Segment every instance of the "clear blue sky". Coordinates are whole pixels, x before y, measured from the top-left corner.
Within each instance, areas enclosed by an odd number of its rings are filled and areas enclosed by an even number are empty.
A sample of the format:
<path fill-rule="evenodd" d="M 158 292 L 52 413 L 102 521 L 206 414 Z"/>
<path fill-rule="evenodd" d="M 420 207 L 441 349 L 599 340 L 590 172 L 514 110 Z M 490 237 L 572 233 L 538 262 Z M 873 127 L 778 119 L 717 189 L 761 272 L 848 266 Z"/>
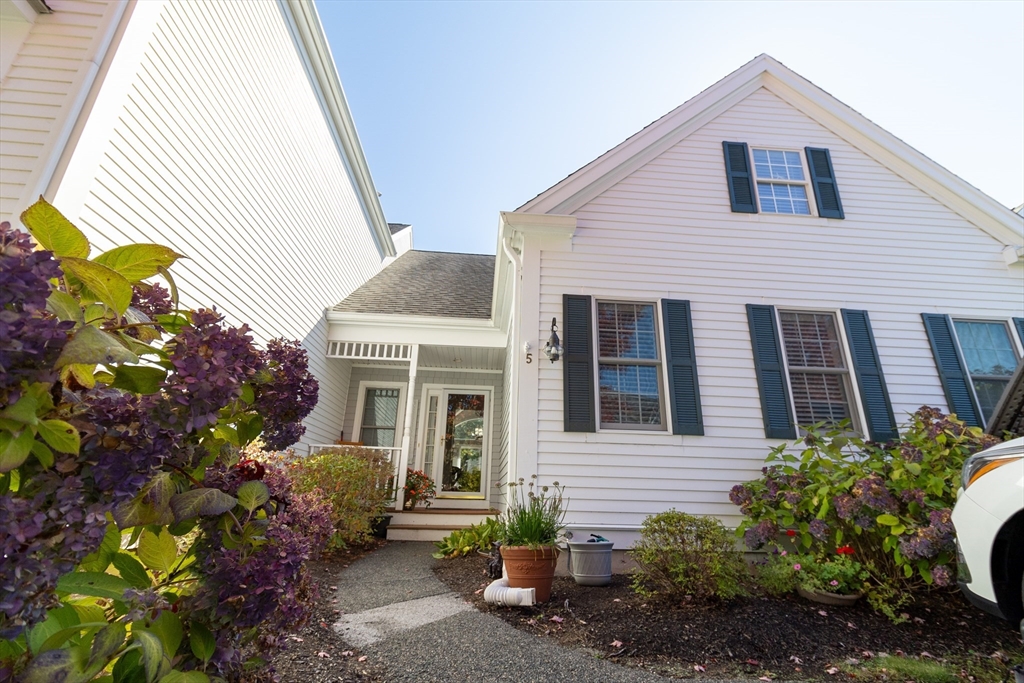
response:
<path fill-rule="evenodd" d="M 494 253 L 499 210 L 512 210 L 764 51 L 1007 206 L 1024 202 L 1024 2 L 860 2 L 854 3 L 684 2 L 350 2 L 316 0 L 388 221 L 413 224 L 416 249 Z"/>

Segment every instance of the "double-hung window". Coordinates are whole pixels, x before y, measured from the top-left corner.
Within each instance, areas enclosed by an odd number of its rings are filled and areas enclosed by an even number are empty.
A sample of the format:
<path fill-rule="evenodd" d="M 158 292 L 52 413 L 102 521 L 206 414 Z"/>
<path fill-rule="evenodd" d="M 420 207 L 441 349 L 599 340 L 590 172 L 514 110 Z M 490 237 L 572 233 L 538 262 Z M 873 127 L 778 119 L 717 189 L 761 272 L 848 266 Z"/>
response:
<path fill-rule="evenodd" d="M 956 335 L 984 421 L 988 422 L 1018 363 L 1018 359 L 1007 323 L 1000 321 L 954 320 Z"/>
<path fill-rule="evenodd" d="M 821 422 L 836 424 L 844 420 L 853 421 L 850 375 L 843 349 L 836 317 L 833 313 L 781 310 L 779 318 L 796 421 L 801 427 Z"/>
<path fill-rule="evenodd" d="M 597 326 L 599 413 L 601 428 L 665 429 L 661 396 L 661 360 L 659 356 L 656 309 L 654 303 L 635 303 L 598 301 L 597 306 Z"/>
<path fill-rule="evenodd" d="M 401 392 L 399 388 L 367 387 L 364 394 L 359 431 L 359 439 L 365 446 L 374 447 L 395 447 L 400 405 Z"/>
<path fill-rule="evenodd" d="M 761 213 L 811 215 L 806 177 L 800 152 L 752 148 L 757 191 Z"/>

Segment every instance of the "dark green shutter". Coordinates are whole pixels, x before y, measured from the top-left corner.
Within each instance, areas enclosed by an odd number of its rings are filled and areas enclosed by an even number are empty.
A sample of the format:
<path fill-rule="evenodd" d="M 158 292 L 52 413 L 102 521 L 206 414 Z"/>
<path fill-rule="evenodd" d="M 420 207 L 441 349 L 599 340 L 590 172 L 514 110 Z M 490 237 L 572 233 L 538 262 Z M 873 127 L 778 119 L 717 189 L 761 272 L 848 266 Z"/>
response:
<path fill-rule="evenodd" d="M 669 403 L 671 408 L 672 430 L 673 434 L 696 435 L 703 435 L 704 431 L 693 338 L 690 302 L 683 300 L 666 300 L 662 301 L 663 322 L 669 385 Z"/>
<path fill-rule="evenodd" d="M 1013 322 L 1017 332 L 1018 338 L 1022 346 L 1024 346 L 1024 318 L 1013 318 Z"/>
<path fill-rule="evenodd" d="M 842 314 L 848 340 L 851 349 L 853 365 L 865 414 L 869 438 L 875 441 L 883 442 L 898 438 L 898 432 L 877 349 L 874 339 L 867 311 L 842 309 Z"/>
<path fill-rule="evenodd" d="M 790 402 L 788 384 L 782 357 L 782 347 L 773 306 L 748 304 L 747 309 L 753 352 L 753 357 L 760 395 L 766 436 L 770 438 L 790 439 L 797 437 Z"/>
<path fill-rule="evenodd" d="M 969 426 L 982 426 L 981 412 L 971 387 L 969 374 L 954 335 L 953 323 L 948 315 L 938 314 L 922 313 L 922 317 L 933 352 L 939 376 L 943 386 L 951 412 L 956 413 L 957 417 Z"/>
<path fill-rule="evenodd" d="M 743 213 L 758 213 L 754 188 L 753 175 L 751 171 L 747 143 L 723 142 L 725 165 L 732 211 Z"/>
<path fill-rule="evenodd" d="M 844 215 L 829 150 L 806 147 L 805 150 L 819 216 L 830 218 L 844 219 Z"/>
<path fill-rule="evenodd" d="M 592 338 L 592 315 L 591 296 L 576 296 L 565 294 L 563 298 L 564 348 L 563 368 L 564 388 L 564 430 L 568 432 L 596 432 Z"/>

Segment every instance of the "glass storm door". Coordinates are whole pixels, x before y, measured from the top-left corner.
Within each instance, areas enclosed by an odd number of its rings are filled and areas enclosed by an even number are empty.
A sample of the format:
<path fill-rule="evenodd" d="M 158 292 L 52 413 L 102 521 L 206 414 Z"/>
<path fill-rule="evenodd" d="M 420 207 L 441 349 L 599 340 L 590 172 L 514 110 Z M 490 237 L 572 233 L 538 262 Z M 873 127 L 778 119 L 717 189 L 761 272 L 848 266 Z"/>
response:
<path fill-rule="evenodd" d="M 436 404 L 431 396 L 428 400 L 428 435 L 425 465 L 432 465 L 437 496 L 455 498 L 484 498 L 485 492 L 484 487 L 489 429 L 486 423 L 487 394 L 483 392 L 468 392 L 444 391 L 438 397 Z"/>

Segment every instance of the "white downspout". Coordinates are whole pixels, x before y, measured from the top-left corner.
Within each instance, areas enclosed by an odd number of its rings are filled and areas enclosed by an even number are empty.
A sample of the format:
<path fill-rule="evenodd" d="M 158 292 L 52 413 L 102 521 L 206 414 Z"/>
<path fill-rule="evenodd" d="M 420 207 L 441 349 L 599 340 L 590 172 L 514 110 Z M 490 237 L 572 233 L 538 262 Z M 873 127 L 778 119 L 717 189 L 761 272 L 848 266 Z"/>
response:
<path fill-rule="evenodd" d="M 515 232 L 510 230 L 510 234 L 503 238 L 502 247 L 505 254 L 513 264 L 512 292 L 509 321 L 509 329 L 512 340 L 510 351 L 512 358 L 510 363 L 512 388 L 510 395 L 509 420 L 509 453 L 507 481 L 515 481 L 517 476 L 517 443 L 518 421 L 519 385 L 519 365 L 517 360 L 520 343 L 516 312 L 518 308 L 518 297 L 520 290 L 518 283 L 522 276 L 522 261 L 510 243 Z"/>
<path fill-rule="evenodd" d="M 396 509 L 401 510 L 404 503 L 404 488 L 406 481 L 406 472 L 410 462 L 411 446 L 411 431 L 413 419 L 416 382 L 418 370 L 418 360 L 419 344 L 412 344 L 409 369 L 409 380 L 406 398 L 405 412 L 402 435 L 401 448 L 396 476 Z"/>

